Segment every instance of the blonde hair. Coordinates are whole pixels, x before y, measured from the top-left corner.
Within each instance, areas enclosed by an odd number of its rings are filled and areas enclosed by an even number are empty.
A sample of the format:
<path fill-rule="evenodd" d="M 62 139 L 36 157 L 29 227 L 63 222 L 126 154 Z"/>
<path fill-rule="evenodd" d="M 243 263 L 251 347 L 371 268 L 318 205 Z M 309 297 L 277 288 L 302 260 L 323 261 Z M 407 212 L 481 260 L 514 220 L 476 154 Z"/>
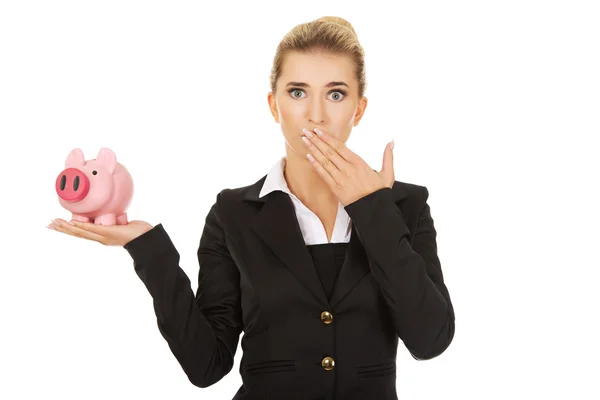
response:
<path fill-rule="evenodd" d="M 277 47 L 272 66 L 270 78 L 271 91 L 276 94 L 276 85 L 282 71 L 282 66 L 286 53 L 293 51 L 316 53 L 322 51 L 337 54 L 350 55 L 355 65 L 355 72 L 358 83 L 359 99 L 363 96 L 366 89 L 366 79 L 364 57 L 364 51 L 358 40 L 356 33 L 351 24 L 343 18 L 332 16 L 325 16 L 310 22 L 297 25 L 285 35 Z"/>

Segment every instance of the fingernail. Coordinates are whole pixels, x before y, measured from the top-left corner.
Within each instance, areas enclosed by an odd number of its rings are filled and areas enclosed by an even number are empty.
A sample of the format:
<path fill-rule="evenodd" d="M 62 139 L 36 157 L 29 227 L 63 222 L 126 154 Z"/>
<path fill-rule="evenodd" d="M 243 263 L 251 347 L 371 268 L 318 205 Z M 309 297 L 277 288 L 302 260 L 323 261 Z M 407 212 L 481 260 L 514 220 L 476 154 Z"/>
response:
<path fill-rule="evenodd" d="M 303 131 L 308 138 L 311 138 L 315 135 L 311 134 L 313 133 L 304 128 Z"/>
<path fill-rule="evenodd" d="M 390 143 L 390 149 L 393 150 L 394 148 L 394 141 L 392 138 L 392 141 Z"/>
<path fill-rule="evenodd" d="M 320 129 L 316 128 L 315 127 L 315 131 L 319 136 L 323 136 L 323 133 Z"/>

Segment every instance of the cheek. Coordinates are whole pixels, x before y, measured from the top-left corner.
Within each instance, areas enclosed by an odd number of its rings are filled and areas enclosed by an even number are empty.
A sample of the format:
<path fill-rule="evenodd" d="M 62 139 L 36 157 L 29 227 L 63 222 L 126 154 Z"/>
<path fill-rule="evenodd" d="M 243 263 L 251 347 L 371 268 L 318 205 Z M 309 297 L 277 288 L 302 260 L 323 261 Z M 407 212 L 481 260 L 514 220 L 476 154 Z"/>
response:
<path fill-rule="evenodd" d="M 303 125 L 305 121 L 303 117 L 304 115 L 302 111 L 297 109 L 301 107 L 287 107 L 280 110 L 279 118 L 279 122 L 283 131 L 285 135 L 290 136 L 295 136 L 302 135 L 302 131 Z"/>
<path fill-rule="evenodd" d="M 287 124 L 298 123 L 305 114 L 305 112 L 302 106 L 298 105 L 289 104 L 285 104 L 284 106 L 280 108 L 280 121 Z"/>

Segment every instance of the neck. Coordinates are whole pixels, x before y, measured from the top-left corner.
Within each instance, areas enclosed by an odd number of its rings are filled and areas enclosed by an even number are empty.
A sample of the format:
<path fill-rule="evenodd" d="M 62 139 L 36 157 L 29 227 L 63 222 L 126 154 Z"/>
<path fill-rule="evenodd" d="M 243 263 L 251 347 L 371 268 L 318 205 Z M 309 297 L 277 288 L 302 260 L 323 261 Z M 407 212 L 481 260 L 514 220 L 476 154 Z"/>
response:
<path fill-rule="evenodd" d="M 297 153 L 287 147 L 286 150 L 286 162 L 284 172 L 284 177 L 291 192 L 304 204 L 308 206 L 331 205 L 337 205 L 338 199 L 305 155 Z"/>

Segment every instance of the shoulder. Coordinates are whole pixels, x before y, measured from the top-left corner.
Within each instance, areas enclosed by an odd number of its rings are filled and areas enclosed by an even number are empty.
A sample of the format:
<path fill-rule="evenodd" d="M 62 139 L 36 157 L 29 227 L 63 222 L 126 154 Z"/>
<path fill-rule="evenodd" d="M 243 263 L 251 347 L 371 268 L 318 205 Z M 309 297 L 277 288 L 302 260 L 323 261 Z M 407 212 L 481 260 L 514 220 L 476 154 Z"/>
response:
<path fill-rule="evenodd" d="M 234 209 L 257 202 L 262 202 L 265 200 L 258 198 L 267 175 L 265 175 L 255 182 L 244 186 L 222 188 L 216 195 L 215 201 L 217 206 L 222 209 Z"/>
<path fill-rule="evenodd" d="M 219 209 L 228 211 L 246 209 L 248 207 L 253 208 L 264 202 L 265 198 L 259 198 L 259 194 L 267 175 L 265 175 L 255 182 L 244 186 L 222 188 L 216 195 L 216 205 Z M 417 212 L 423 209 L 429 197 L 429 189 L 424 185 L 410 182 L 395 180 L 391 190 L 392 197 L 395 203 L 402 209 L 408 212 Z"/>
<path fill-rule="evenodd" d="M 265 175 L 255 182 L 244 186 L 223 188 L 217 193 L 217 201 L 226 205 L 232 205 L 235 203 L 240 203 L 246 200 L 251 200 L 260 201 L 258 196 L 267 175 Z M 429 191 L 427 187 L 423 185 L 404 181 L 395 180 L 392 189 L 392 196 L 397 203 L 408 201 L 410 203 L 425 203 L 429 197 Z"/>
<path fill-rule="evenodd" d="M 397 203 L 403 202 L 407 202 L 415 204 L 425 203 L 429 197 L 429 191 L 427 187 L 423 185 L 419 184 L 400 181 L 396 180 L 392 187 L 392 193 L 394 198 Z"/>
<path fill-rule="evenodd" d="M 396 205 L 400 210 L 409 228 L 413 231 L 417 225 L 420 218 L 429 208 L 428 200 L 429 198 L 429 190 L 425 185 L 400 181 L 395 181 L 392 190 Z"/>

